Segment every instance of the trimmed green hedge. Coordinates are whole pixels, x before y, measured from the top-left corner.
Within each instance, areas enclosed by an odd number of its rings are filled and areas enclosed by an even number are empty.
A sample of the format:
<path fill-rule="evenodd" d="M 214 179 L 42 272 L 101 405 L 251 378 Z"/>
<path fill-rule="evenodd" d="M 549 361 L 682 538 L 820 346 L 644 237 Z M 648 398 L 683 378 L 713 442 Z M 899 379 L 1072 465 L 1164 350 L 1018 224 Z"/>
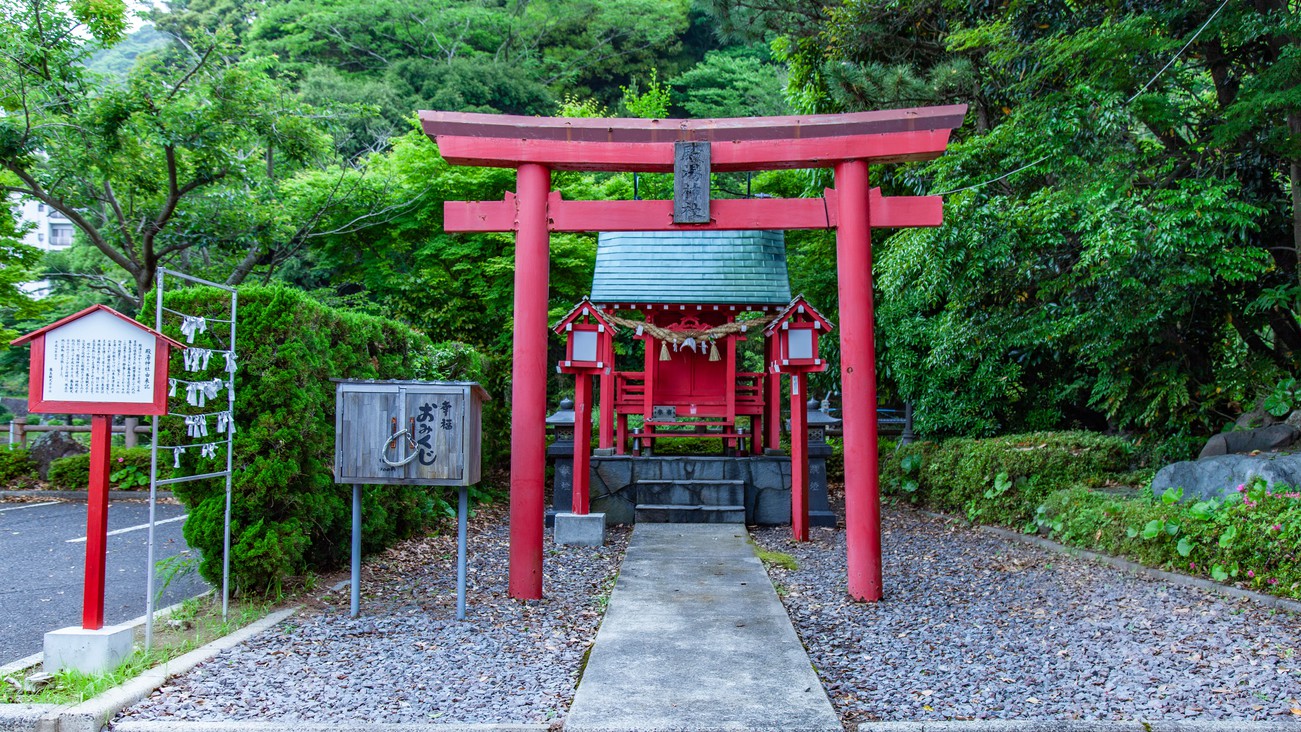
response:
<path fill-rule="evenodd" d="M 31 459 L 27 451 L 22 449 L 0 449 L 0 483 L 7 487 L 16 488 L 27 488 L 36 485 L 40 479 L 36 464 Z"/>
<path fill-rule="evenodd" d="M 276 595 L 288 578 L 341 566 L 350 554 L 351 486 L 334 484 L 332 476 L 336 378 L 483 380 L 487 364 L 483 356 L 461 343 L 433 344 L 427 337 L 391 320 L 326 307 L 299 290 L 277 286 L 239 288 L 238 355 L 231 576 L 237 592 Z M 363 490 L 363 550 L 371 553 L 427 528 L 451 510 L 436 488 L 389 486 Z M 214 583 L 220 578 L 223 534 L 224 481 L 211 480 L 174 485 L 174 492 L 190 511 L 185 527 L 186 541 L 202 553 L 201 574 Z M 214 288 L 194 287 L 166 293 L 164 306 L 173 311 L 215 318 L 228 317 L 229 294 Z M 215 460 L 202 458 L 193 448 L 180 457 L 185 475 L 223 469 L 224 449 Z M 185 374 L 178 353 L 171 364 L 172 376 L 197 380 L 221 375 L 222 358 L 214 357 L 205 375 Z M 182 419 L 165 420 L 161 445 L 187 444 Z M 179 340 L 178 318 L 165 318 L 165 332 Z M 225 391 L 218 395 L 219 405 L 187 412 L 209 412 L 225 409 Z M 153 323 L 152 294 L 140 320 Z M 196 346 L 225 330 L 222 326 L 196 339 Z"/>
<path fill-rule="evenodd" d="M 110 488 L 115 490 L 122 489 L 148 489 L 151 454 L 150 448 L 133 448 L 113 447 L 110 452 Z M 56 459 L 51 462 L 47 478 L 51 488 L 59 490 L 86 490 L 89 480 L 89 453 Z M 160 478 L 168 477 L 167 472 L 160 456 Z"/>
<path fill-rule="evenodd" d="M 1073 432 L 1040 432 L 989 438 L 958 438 L 937 442 L 921 442 L 899 448 L 893 455 L 882 452 L 881 471 L 883 491 L 944 511 L 961 513 L 971 520 L 1020 527 L 1035 516 L 1035 510 L 1050 493 L 1082 483 L 1100 483 L 1130 470 L 1134 455 L 1133 446 L 1120 438 L 1079 431 Z"/>
<path fill-rule="evenodd" d="M 1080 487 L 1051 494 L 1039 510 L 1033 527 L 1062 543 L 1135 559 L 1143 564 L 1224 581 L 1231 580 L 1273 594 L 1301 598 L 1301 494 L 1282 489 L 1272 494 L 1259 482 L 1226 501 L 1179 502 L 1182 489 L 1155 499 L 1148 490 L 1138 498 L 1118 499 Z"/>

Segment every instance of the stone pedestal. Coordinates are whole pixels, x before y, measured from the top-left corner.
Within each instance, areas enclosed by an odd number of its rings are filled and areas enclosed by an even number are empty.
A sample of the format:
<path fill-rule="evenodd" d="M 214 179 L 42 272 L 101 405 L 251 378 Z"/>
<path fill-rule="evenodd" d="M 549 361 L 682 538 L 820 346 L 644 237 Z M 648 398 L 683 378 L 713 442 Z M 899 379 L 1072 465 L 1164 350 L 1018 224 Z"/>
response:
<path fill-rule="evenodd" d="M 134 625 L 115 625 L 96 630 L 88 630 L 76 625 L 46 633 L 44 637 L 44 669 L 48 674 L 69 668 L 88 674 L 96 674 L 114 669 L 131 655 L 134 636 Z"/>
<path fill-rule="evenodd" d="M 569 513 L 556 513 L 554 519 L 554 540 L 557 545 L 576 546 L 600 546 L 604 545 L 605 529 L 605 513 L 591 513 L 584 515 Z"/>

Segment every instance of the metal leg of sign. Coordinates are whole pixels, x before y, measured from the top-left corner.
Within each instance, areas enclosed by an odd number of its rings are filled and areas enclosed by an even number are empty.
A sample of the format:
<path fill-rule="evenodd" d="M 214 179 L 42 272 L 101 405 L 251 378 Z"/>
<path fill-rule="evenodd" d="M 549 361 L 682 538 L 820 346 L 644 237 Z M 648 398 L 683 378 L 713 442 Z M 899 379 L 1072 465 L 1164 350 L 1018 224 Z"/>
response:
<path fill-rule="evenodd" d="M 157 487 L 156 483 L 157 467 L 157 451 L 155 446 L 152 450 L 151 461 L 149 507 L 147 546 L 147 589 L 145 635 L 144 644 L 147 653 L 152 647 L 152 638 L 155 607 L 155 532 Z M 153 445 L 157 445 L 158 420 L 156 416 L 153 421 Z"/>
<path fill-rule="evenodd" d="M 227 371 L 227 416 L 230 421 L 227 431 L 226 460 L 226 497 L 224 523 L 223 590 L 222 608 L 223 622 L 228 618 L 232 512 L 234 427 L 235 387 L 235 370 Z M 238 293 L 231 290 L 229 348 L 232 356 L 236 353 L 237 315 Z"/>
<path fill-rule="evenodd" d="M 229 599 L 229 586 L 231 543 L 232 489 L 232 481 L 231 474 L 228 470 L 226 477 L 225 496 L 223 562 L 222 593 L 222 610 L 223 622 L 227 620 Z"/>
<path fill-rule="evenodd" d="M 361 509 L 361 485 L 353 485 L 352 521 L 351 589 L 351 617 L 358 617 L 360 596 L 361 548 L 362 514 Z"/>
<path fill-rule="evenodd" d="M 464 620 L 466 616 L 466 590 L 467 556 L 468 487 L 460 485 L 458 499 L 458 546 L 457 569 L 457 620 Z"/>
<path fill-rule="evenodd" d="M 154 560 L 158 454 L 159 416 L 153 416 L 151 420 L 151 456 L 149 510 L 149 523 L 147 541 L 147 584 L 145 636 L 144 646 L 147 653 L 152 649 L 153 624 L 156 602 L 154 594 L 156 568 Z M 155 328 L 158 332 L 162 331 L 164 275 L 163 271 L 157 271 L 156 278 Z"/>

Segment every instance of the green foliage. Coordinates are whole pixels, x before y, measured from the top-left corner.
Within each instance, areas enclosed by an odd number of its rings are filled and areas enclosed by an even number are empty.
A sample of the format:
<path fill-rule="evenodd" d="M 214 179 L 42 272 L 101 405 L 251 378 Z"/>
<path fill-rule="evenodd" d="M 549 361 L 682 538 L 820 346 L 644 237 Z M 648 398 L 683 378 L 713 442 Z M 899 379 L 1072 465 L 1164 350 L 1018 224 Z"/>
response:
<path fill-rule="evenodd" d="M 1083 432 L 1033 433 L 981 439 L 956 438 L 938 442 L 921 442 L 899 448 L 893 455 L 882 453 L 881 476 L 883 490 L 900 496 L 911 502 L 966 515 L 970 520 L 1020 527 L 1033 518 L 1035 509 L 1048 494 L 1083 482 L 1103 483 L 1107 478 L 1128 470 L 1133 458 L 1133 447 L 1122 439 Z"/>
<path fill-rule="evenodd" d="M 110 452 L 110 488 L 116 490 L 130 490 L 142 487 L 147 488 L 151 461 L 151 450 L 147 448 L 127 448 L 113 447 Z M 51 488 L 62 490 L 86 490 L 89 484 L 89 467 L 90 457 L 88 453 L 56 459 L 50 465 L 47 480 Z"/>
<path fill-rule="evenodd" d="M 1301 494 L 1276 485 L 1272 492 L 1260 483 L 1242 489 L 1242 498 L 1193 502 L 1179 501 L 1177 496 L 1118 498 L 1078 487 L 1051 493 L 1036 514 L 1035 527 L 1061 543 L 1130 558 L 1151 566 L 1243 584 L 1259 590 L 1290 597 L 1301 597 Z"/>
<path fill-rule="evenodd" d="M 659 82 L 657 69 L 651 69 L 645 91 L 639 91 L 636 82 L 630 86 L 620 87 L 623 94 L 621 105 L 629 117 L 653 119 L 667 117 L 670 99 L 669 88 Z"/>
<path fill-rule="evenodd" d="M 0 484 L 5 485 L 7 489 L 17 489 L 31 487 L 40 480 L 36 465 L 31 459 L 27 451 L 20 449 L 0 449 Z"/>
<path fill-rule="evenodd" d="M 945 155 L 930 163 L 882 169 L 874 182 L 899 194 L 946 194 L 944 228 L 905 230 L 874 242 L 879 283 L 878 326 L 887 334 L 880 356 L 885 385 L 916 405 L 918 428 L 927 435 L 985 435 L 1045 428 L 1082 427 L 1167 435 L 1206 435 L 1255 398 L 1257 390 L 1296 373 L 1301 357 L 1301 314 L 1294 190 L 1301 186 L 1299 11 L 1292 3 L 1230 4 L 1221 9 L 1188 0 L 1146 5 L 1013 3 L 994 6 L 868 0 L 816 8 L 791 2 L 753 3 L 717 0 L 712 5 L 730 34 L 767 41 L 789 70 L 788 97 L 800 113 L 843 112 L 944 103 L 968 103 L 968 116 Z M 814 233 L 789 239 L 793 286 L 829 306 L 835 299 L 834 247 Z M 805 190 L 815 194 L 826 181 L 809 178 Z M 1216 19 L 1193 39 L 1214 8 Z"/>
<path fill-rule="evenodd" d="M 239 359 L 235 411 L 238 426 L 234 451 L 232 582 L 239 592 L 277 595 L 288 578 L 339 566 L 349 555 L 350 487 L 333 483 L 331 467 L 333 457 L 335 390 L 330 378 L 406 379 L 471 378 L 482 376 L 485 360 L 466 345 L 454 343 L 431 344 L 428 339 L 393 321 L 325 307 L 299 291 L 278 286 L 241 288 L 239 295 Z M 390 486 L 363 490 L 363 549 L 372 553 L 426 528 L 449 511 L 436 489 Z M 220 576 L 225 485 L 218 480 L 176 485 L 175 492 L 191 511 L 185 527 L 186 541 L 203 555 L 200 571 L 211 582 Z M 178 312 L 215 315 L 228 311 L 228 294 L 212 288 L 197 287 L 168 292 L 164 306 Z M 185 474 L 205 473 L 217 467 L 191 450 L 181 460 Z M 162 440 L 167 444 L 184 444 L 183 425 L 172 419 Z"/>

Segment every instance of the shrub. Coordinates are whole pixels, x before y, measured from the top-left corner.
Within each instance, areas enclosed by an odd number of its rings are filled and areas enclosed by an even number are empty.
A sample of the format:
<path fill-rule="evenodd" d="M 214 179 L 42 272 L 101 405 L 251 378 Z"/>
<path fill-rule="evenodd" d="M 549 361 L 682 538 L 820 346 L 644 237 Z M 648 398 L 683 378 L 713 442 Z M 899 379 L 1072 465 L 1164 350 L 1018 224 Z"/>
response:
<path fill-rule="evenodd" d="M 938 442 L 921 442 L 899 448 L 893 455 L 882 454 L 882 489 L 911 501 L 947 511 L 964 513 L 969 520 L 1023 527 L 1049 493 L 1081 483 L 1100 484 L 1130 469 L 1133 449 L 1124 439 L 1085 432 L 1039 432 L 990 438 L 956 438 Z"/>
<path fill-rule="evenodd" d="M 30 487 L 39 481 L 39 476 L 36 464 L 30 457 L 26 450 L 19 449 L 9 450 L 0 448 L 0 483 L 12 487 Z"/>
<path fill-rule="evenodd" d="M 113 447 L 110 452 L 110 489 L 119 489 L 148 488 L 151 454 L 150 448 L 131 448 Z M 51 462 L 47 477 L 47 481 L 54 490 L 83 490 L 87 488 L 89 480 L 89 454 L 80 454 L 57 459 Z"/>
<path fill-rule="evenodd" d="M 1243 495 L 1225 500 L 1182 502 L 1182 488 L 1154 498 L 1149 491 L 1136 498 L 1120 499 L 1079 487 L 1050 494 L 1027 530 L 1040 530 L 1060 542 L 1133 559 L 1145 564 L 1223 581 L 1230 580 L 1278 595 L 1301 598 L 1301 494 L 1284 488 L 1271 493 L 1261 481 L 1241 489 Z"/>
<path fill-rule="evenodd" d="M 351 486 L 334 484 L 331 469 L 334 441 L 335 387 L 330 378 L 395 379 L 481 379 L 487 365 L 483 356 L 461 343 L 438 344 L 394 321 L 325 307 L 300 291 L 282 287 L 246 287 L 239 290 L 238 355 L 232 521 L 231 579 L 236 591 L 278 594 L 285 579 L 313 570 L 328 570 L 344 564 L 350 550 Z M 363 549 L 370 553 L 422 530 L 450 510 L 434 488 L 389 486 L 363 489 Z M 210 480 L 175 485 L 174 491 L 191 512 L 184 529 L 187 542 L 202 553 L 201 574 L 214 583 L 220 578 L 223 535 L 224 481 Z M 220 318 L 228 312 L 229 294 L 214 288 L 194 287 L 166 293 L 164 306 L 176 312 Z M 213 462 L 192 449 L 179 459 L 186 475 L 224 468 L 224 451 Z M 163 445 L 187 444 L 181 420 L 164 420 Z M 152 296 L 140 319 L 153 323 Z M 179 337 L 175 318 L 163 328 L 171 337 Z M 179 353 L 171 364 L 174 376 L 183 374 Z"/>

